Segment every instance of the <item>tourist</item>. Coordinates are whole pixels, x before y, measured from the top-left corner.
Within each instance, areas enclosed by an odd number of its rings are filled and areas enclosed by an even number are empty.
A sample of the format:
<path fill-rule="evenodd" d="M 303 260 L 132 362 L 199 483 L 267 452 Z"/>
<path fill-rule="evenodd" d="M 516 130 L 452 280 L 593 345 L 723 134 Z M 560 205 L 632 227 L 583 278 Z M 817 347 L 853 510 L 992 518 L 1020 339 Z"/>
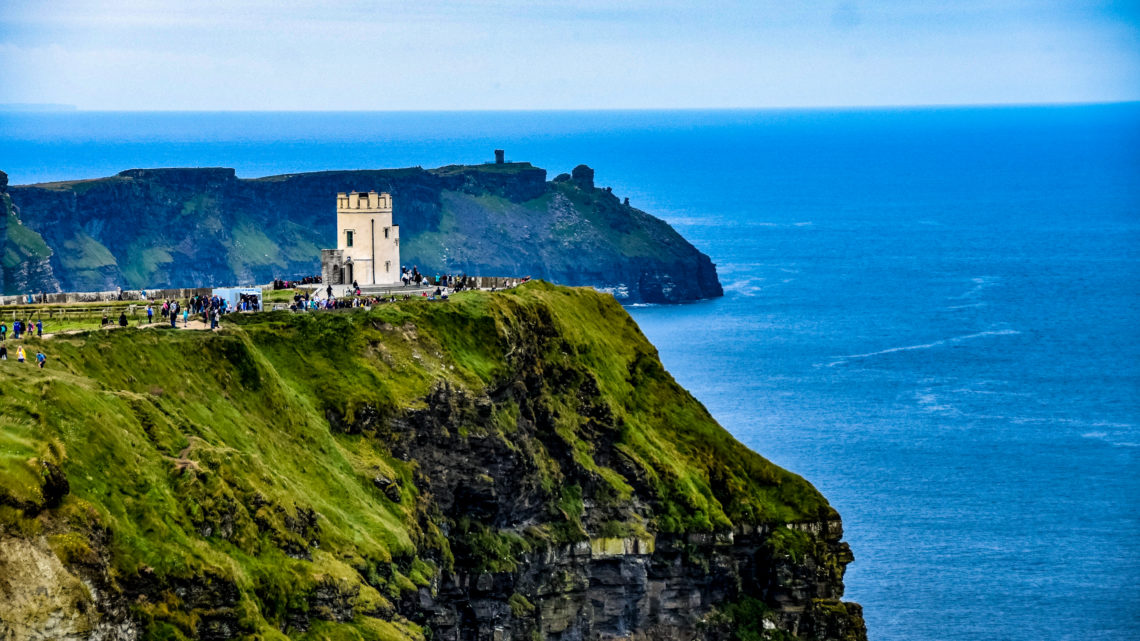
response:
<path fill-rule="evenodd" d="M 152 306 L 149 303 L 146 308 L 147 320 L 148 325 L 153 323 L 153 314 L 154 314 Z"/>
<path fill-rule="evenodd" d="M 20 330 L 21 328 L 19 319 L 13 322 L 13 336 L 16 341 L 20 338 Z"/>
<path fill-rule="evenodd" d="M 188 327 L 189 308 L 187 306 L 187 309 L 184 309 L 182 313 L 183 315 L 184 327 Z"/>
<path fill-rule="evenodd" d="M 7 361 L 7 349 L 5 345 L 0 344 L 0 361 Z"/>
<path fill-rule="evenodd" d="M 42 338 L 43 332 L 43 328 L 42 319 L 38 320 L 37 319 L 36 326 L 37 336 Z"/>
<path fill-rule="evenodd" d="M 6 340 L 6 336 L 7 334 L 8 328 L 6 324 L 0 323 L 0 341 Z"/>
<path fill-rule="evenodd" d="M 45 367 L 46 361 L 46 355 L 42 352 L 37 352 L 36 357 L 39 368 L 42 369 Z"/>
<path fill-rule="evenodd" d="M 331 299 L 333 295 L 333 289 L 331 285 L 331 284 L 327 286 L 327 298 Z"/>
<path fill-rule="evenodd" d="M 169 318 L 171 328 L 176 328 L 178 305 L 177 301 L 173 301 L 169 309 Z"/>
<path fill-rule="evenodd" d="M 127 327 L 128 321 L 124 310 L 120 315 L 118 322 L 120 327 Z"/>
<path fill-rule="evenodd" d="M 18 346 L 16 353 L 17 357 L 17 361 L 21 363 L 25 362 L 26 356 L 23 346 Z"/>

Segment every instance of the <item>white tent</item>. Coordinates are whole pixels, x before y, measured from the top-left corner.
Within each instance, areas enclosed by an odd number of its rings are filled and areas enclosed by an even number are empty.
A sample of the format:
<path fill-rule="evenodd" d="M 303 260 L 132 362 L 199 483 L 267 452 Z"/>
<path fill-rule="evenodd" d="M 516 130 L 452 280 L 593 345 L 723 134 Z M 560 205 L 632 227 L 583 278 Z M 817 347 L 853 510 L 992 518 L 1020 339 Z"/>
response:
<path fill-rule="evenodd" d="M 245 287 L 235 287 L 231 288 L 213 288 L 212 295 L 220 298 L 226 301 L 226 309 L 229 311 L 240 311 L 239 304 L 242 295 L 251 295 L 256 296 L 257 304 L 257 309 L 260 310 L 262 303 L 262 290 L 259 288 Z"/>

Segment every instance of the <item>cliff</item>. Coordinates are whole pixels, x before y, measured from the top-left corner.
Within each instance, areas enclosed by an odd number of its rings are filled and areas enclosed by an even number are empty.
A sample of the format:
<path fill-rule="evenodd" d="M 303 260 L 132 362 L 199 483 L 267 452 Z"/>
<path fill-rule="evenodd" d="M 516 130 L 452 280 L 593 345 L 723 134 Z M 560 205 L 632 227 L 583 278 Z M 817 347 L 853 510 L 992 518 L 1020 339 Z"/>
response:
<path fill-rule="evenodd" d="M 50 261 L 51 251 L 40 235 L 23 224 L 8 192 L 8 176 L 0 170 L 0 294 L 7 295 L 22 293 L 60 292 Z"/>
<path fill-rule="evenodd" d="M 401 226 L 402 262 L 428 273 L 464 273 L 493 276 L 530 276 L 570 285 L 586 285 L 609 289 L 624 302 L 678 302 L 718 296 L 722 293 L 713 263 L 661 220 L 622 202 L 608 190 L 595 187 L 589 168 L 578 168 L 578 179 L 546 181 L 546 171 L 525 163 L 294 174 L 250 180 L 238 179 L 232 169 L 166 169 L 128 170 L 109 178 L 14 187 L 10 190 L 27 226 L 42 235 L 52 249 L 51 266 L 65 291 L 247 284 L 319 273 L 319 248 L 335 246 L 335 193 L 374 190 L 392 192 L 395 223 Z"/>
<path fill-rule="evenodd" d="M 57 337 L 44 341 L 48 369 L 0 361 L 6 383 L 0 390 L 0 639 L 448 639 L 452 640 L 709 639 L 866 639 L 859 605 L 842 601 L 844 567 L 852 560 L 836 513 L 809 483 L 743 447 L 670 377 L 632 318 L 609 296 L 537 282 L 499 293 L 468 292 L 443 303 L 408 301 L 364 311 L 294 315 L 284 312 L 230 317 L 219 333 L 134 328 Z"/>

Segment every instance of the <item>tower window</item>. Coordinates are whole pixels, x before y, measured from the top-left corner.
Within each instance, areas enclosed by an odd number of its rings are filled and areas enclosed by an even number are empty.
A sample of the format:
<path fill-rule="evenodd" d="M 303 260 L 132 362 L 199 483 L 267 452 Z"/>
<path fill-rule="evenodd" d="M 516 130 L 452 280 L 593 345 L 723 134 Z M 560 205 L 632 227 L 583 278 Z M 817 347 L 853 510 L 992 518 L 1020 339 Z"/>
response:
<path fill-rule="evenodd" d="M 389 238 L 389 229 L 390 228 L 386 227 L 384 229 L 384 238 Z"/>
<path fill-rule="evenodd" d="M 353 247 L 353 231 L 349 230 L 346 233 L 346 247 Z"/>
<path fill-rule="evenodd" d="M 390 271 L 390 267 L 391 261 L 385 261 L 385 272 L 389 272 Z"/>

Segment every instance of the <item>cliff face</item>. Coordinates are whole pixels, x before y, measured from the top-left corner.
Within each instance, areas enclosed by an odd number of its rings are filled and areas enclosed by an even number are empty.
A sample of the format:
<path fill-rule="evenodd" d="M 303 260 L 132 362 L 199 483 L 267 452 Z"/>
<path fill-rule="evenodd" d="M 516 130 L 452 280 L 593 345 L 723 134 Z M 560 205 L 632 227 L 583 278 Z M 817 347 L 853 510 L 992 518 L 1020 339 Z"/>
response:
<path fill-rule="evenodd" d="M 322 172 L 239 180 L 231 169 L 133 169 L 105 179 L 12 187 L 12 197 L 24 213 L 25 222 L 43 237 L 54 251 L 50 261 L 64 289 L 71 291 L 103 290 L 117 286 L 140 288 L 265 282 L 319 273 L 319 248 L 335 246 L 335 192 L 382 190 L 393 194 L 394 221 L 401 226 L 403 263 L 429 273 L 464 273 L 497 276 L 531 276 L 569 285 L 605 287 L 625 302 L 676 302 L 718 296 L 722 293 L 713 263 L 662 221 L 624 203 L 589 180 L 546 181 L 546 171 L 523 162 L 500 165 L 450 166 L 432 170 L 414 169 Z"/>
<path fill-rule="evenodd" d="M 605 295 L 535 283 L 505 293 L 463 293 L 444 305 L 415 301 L 378 307 L 371 312 L 242 316 L 218 333 L 127 329 L 51 339 L 48 370 L 6 366 L 12 385 L 1 388 L 0 476 L 0 637 L 8 639 L 515 639 L 866 639 L 859 605 L 842 602 L 844 567 L 852 560 L 836 513 L 810 484 L 742 447 L 664 371 L 654 351 L 622 308 Z"/>
<path fill-rule="evenodd" d="M 51 251 L 40 235 L 23 224 L 8 192 L 8 179 L 6 174 L 0 170 L 0 294 L 7 295 L 24 293 L 59 292 L 59 286 L 50 263 Z"/>

